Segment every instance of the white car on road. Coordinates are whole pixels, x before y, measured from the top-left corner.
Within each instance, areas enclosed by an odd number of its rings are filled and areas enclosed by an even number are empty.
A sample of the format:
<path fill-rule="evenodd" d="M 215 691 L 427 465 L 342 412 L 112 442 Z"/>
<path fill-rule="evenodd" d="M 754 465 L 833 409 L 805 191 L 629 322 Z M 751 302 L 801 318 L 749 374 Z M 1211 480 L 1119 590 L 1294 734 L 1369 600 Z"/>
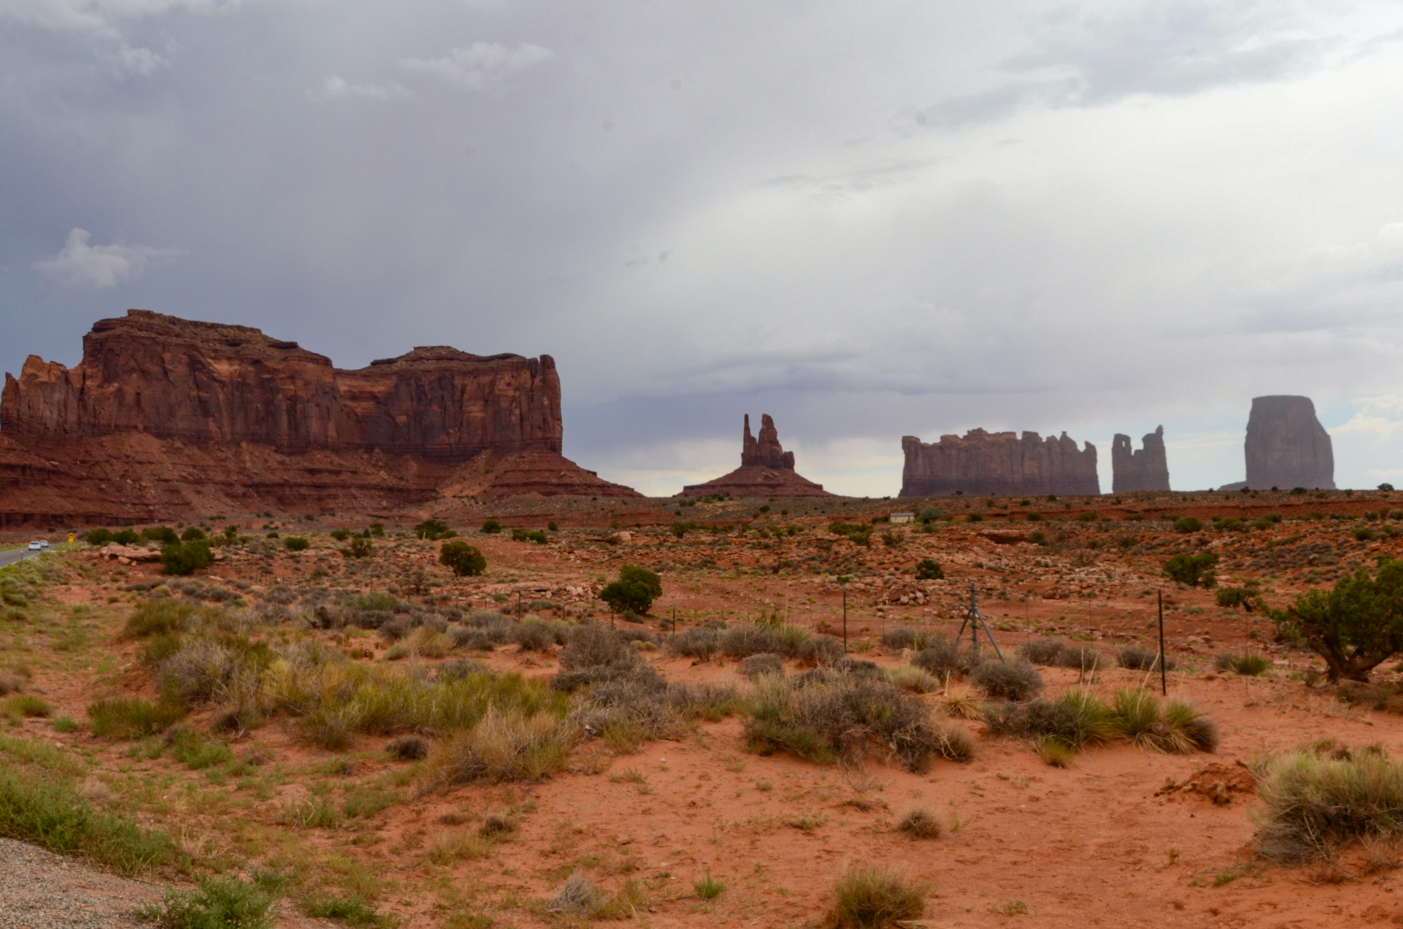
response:
<path fill-rule="evenodd" d="M 28 543 L 28 550 L 33 551 L 41 551 L 49 546 L 49 543 L 45 540 L 35 540 Z"/>

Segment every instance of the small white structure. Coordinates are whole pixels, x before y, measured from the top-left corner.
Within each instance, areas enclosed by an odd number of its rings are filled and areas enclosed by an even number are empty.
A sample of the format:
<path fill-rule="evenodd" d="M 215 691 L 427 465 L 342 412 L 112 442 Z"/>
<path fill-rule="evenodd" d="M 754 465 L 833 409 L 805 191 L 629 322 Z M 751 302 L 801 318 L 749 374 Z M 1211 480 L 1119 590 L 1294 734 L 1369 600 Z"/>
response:
<path fill-rule="evenodd" d="M 903 524 L 915 522 L 915 514 L 912 512 L 893 512 L 889 514 L 889 522 L 893 524 Z"/>

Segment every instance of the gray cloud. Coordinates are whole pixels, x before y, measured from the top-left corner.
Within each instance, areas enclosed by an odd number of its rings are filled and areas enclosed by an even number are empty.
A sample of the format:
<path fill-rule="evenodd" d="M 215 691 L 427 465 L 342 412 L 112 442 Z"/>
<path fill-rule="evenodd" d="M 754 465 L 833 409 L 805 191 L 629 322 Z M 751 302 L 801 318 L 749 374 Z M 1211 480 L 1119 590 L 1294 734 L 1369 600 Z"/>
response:
<path fill-rule="evenodd" d="M 261 327 L 353 365 L 420 343 L 556 356 L 564 380 L 567 452 L 593 466 L 646 476 L 654 456 L 674 469 L 682 450 L 732 440 L 741 412 L 776 414 L 784 437 L 863 491 L 894 492 L 900 469 L 881 479 L 863 463 L 908 432 L 929 437 L 978 425 L 1095 436 L 1167 426 L 1205 436 L 1243 419 L 1252 394 L 1298 391 L 1347 411 L 1355 398 L 1389 396 L 1403 341 L 1389 224 L 1403 221 L 1395 136 L 1402 13 L 1391 3 L 911 3 L 863 9 L 825 1 L 781 8 L 727 0 L 699 6 L 624 3 L 336 4 L 147 1 L 0 3 L 0 307 L 0 364 L 14 371 L 31 350 L 72 363 L 91 320 L 135 306 Z M 95 230 L 100 243 L 59 248 L 74 228 Z M 180 261 L 158 249 L 121 243 L 178 243 Z M 1360 458 L 1360 479 L 1385 465 Z"/>

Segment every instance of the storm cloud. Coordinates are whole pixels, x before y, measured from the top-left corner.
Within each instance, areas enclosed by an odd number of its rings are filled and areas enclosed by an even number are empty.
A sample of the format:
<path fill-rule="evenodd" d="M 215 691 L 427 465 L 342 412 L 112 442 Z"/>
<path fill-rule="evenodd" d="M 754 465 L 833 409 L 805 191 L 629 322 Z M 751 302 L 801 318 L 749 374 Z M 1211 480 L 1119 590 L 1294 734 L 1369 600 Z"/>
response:
<path fill-rule="evenodd" d="M 1068 433 L 1098 443 L 1108 488 L 1110 434 L 1165 427 L 1174 486 L 1192 488 L 1242 479 L 1241 435 L 1253 395 L 1307 393 L 1336 437 L 1337 483 L 1363 487 L 1403 475 L 1403 175 L 1396 169 L 1403 149 L 1403 9 L 1388 2 L 796 3 L 317 2 L 304 0 L 0 0 L 0 366 L 14 372 L 31 351 L 72 364 L 91 321 L 134 307 L 259 327 L 354 366 L 422 344 L 556 356 L 565 389 L 566 453 L 609 478 L 662 494 L 736 466 L 742 413 L 772 412 L 803 473 L 842 493 L 894 494 L 900 485 L 900 436 L 1008 428 Z"/>

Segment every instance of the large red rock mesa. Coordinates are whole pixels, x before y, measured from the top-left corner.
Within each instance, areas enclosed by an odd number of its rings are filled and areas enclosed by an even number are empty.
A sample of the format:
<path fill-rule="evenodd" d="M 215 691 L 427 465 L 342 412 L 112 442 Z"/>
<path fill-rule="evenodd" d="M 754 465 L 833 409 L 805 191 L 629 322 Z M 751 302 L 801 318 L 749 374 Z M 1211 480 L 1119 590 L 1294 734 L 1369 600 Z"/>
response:
<path fill-rule="evenodd" d="M 1245 440 L 1246 486 L 1254 489 L 1281 488 L 1334 489 L 1332 440 L 1318 420 L 1311 399 L 1303 396 L 1276 395 L 1253 398 Z"/>
<path fill-rule="evenodd" d="M 1133 491 L 1169 491 L 1170 487 L 1163 433 L 1163 426 L 1158 426 L 1156 432 L 1144 435 L 1142 449 L 1134 450 L 1129 436 L 1120 433 L 1114 436 L 1112 450 L 1113 480 L 1113 492 L 1117 493 Z"/>
<path fill-rule="evenodd" d="M 751 435 L 748 413 L 744 419 L 742 458 L 741 467 L 723 476 L 702 484 L 686 486 L 681 493 L 685 496 L 705 496 L 711 494 L 728 494 L 733 497 L 789 497 L 832 496 L 819 485 L 796 474 L 794 454 L 782 450 L 772 416 L 763 414 L 758 438 Z"/>
<path fill-rule="evenodd" d="M 901 497 L 949 495 L 960 491 L 967 495 L 986 494 L 1010 495 L 1039 494 L 1092 495 L 1099 493 L 1096 449 L 1089 441 L 1081 451 L 1065 432 L 1058 438 L 1041 439 L 1036 432 L 1023 432 L 1021 438 L 1013 432 L 990 433 L 982 429 L 973 429 L 964 436 L 943 435 L 938 443 L 923 443 L 918 437 L 904 436 L 902 442 L 905 459 Z"/>
<path fill-rule="evenodd" d="M 248 327 L 190 321 L 133 309 L 123 318 L 99 320 L 84 339 L 83 361 L 73 369 L 30 355 L 17 379 L 8 373 L 0 400 L 0 518 L 6 522 L 81 521 L 179 517 L 275 508 L 293 512 L 374 511 L 428 502 L 449 484 L 457 493 L 496 497 L 522 493 L 638 496 L 635 491 L 600 479 L 561 456 L 562 426 L 559 377 L 549 354 L 534 359 L 511 354 L 477 356 L 446 347 L 422 347 L 358 370 L 335 369 L 328 358 Z"/>

